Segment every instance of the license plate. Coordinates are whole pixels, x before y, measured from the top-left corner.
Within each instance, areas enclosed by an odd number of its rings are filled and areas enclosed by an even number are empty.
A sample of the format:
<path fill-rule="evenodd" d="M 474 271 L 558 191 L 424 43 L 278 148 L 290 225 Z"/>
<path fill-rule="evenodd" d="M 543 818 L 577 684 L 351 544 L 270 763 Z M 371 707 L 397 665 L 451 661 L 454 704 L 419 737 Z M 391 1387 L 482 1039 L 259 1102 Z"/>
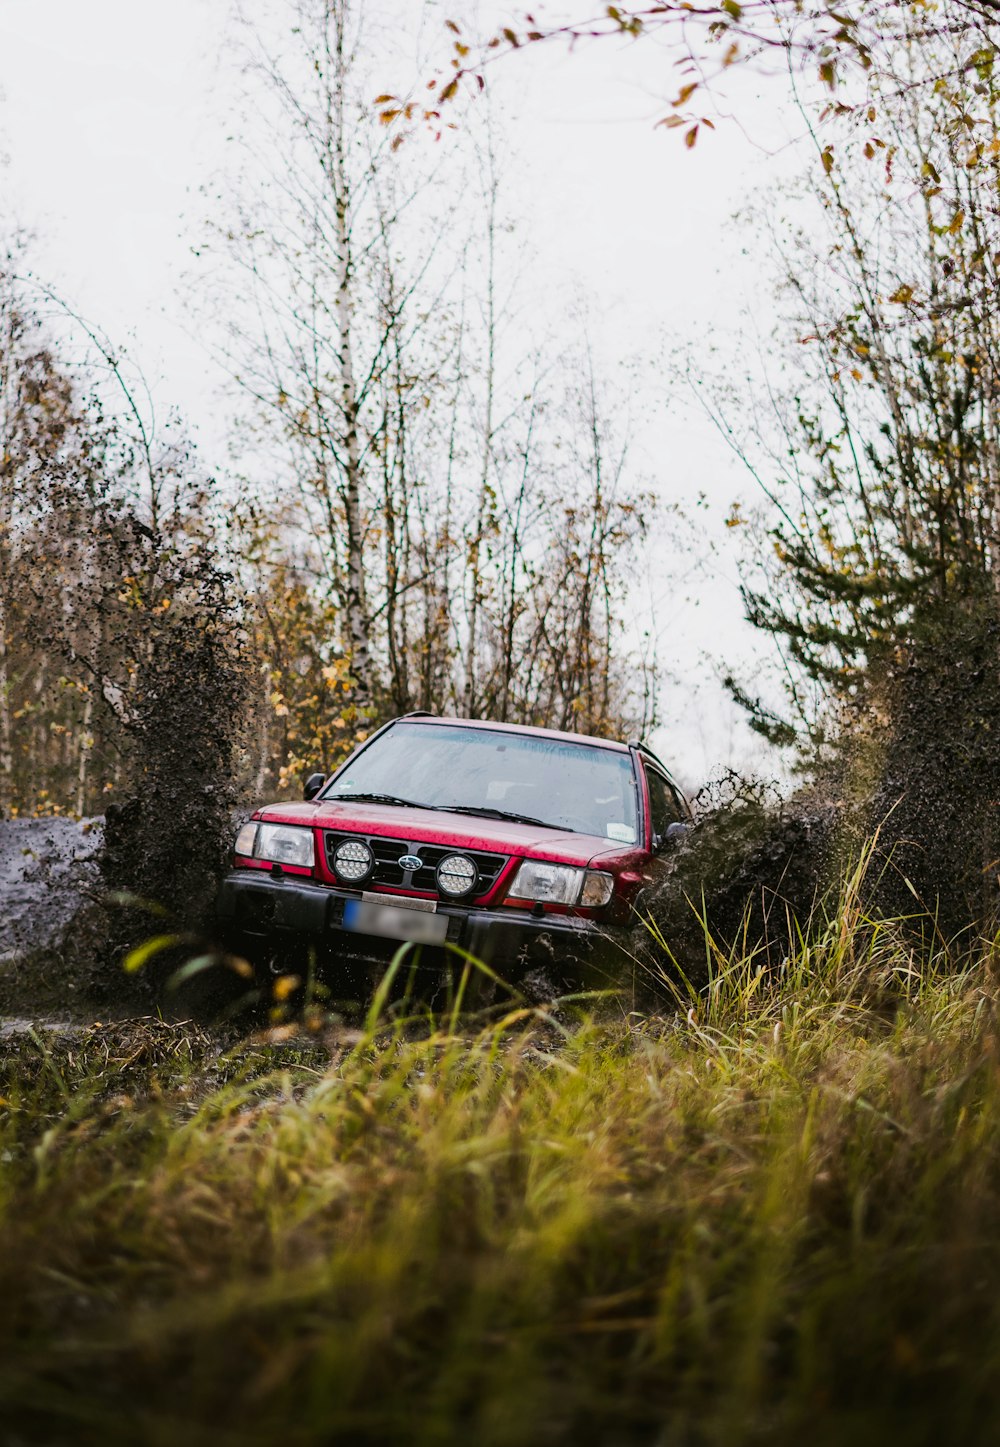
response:
<path fill-rule="evenodd" d="M 343 928 L 348 931 L 404 941 L 433 944 L 443 943 L 447 937 L 448 916 L 403 908 L 399 908 L 364 900 L 347 900 L 344 907 Z"/>

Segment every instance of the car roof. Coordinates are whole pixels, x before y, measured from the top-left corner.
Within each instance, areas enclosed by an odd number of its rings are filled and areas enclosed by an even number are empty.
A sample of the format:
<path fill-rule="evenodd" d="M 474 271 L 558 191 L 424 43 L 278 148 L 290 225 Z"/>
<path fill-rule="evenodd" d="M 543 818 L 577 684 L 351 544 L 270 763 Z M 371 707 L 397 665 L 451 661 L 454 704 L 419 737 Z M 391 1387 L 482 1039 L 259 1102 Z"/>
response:
<path fill-rule="evenodd" d="M 411 713 L 394 720 L 393 723 L 407 722 L 419 725 L 426 724 L 444 724 L 472 729 L 485 729 L 544 738 L 559 739 L 602 748 L 621 753 L 629 753 L 629 744 L 584 734 L 527 725 L 503 723 L 488 720 L 438 716 L 427 713 Z"/>

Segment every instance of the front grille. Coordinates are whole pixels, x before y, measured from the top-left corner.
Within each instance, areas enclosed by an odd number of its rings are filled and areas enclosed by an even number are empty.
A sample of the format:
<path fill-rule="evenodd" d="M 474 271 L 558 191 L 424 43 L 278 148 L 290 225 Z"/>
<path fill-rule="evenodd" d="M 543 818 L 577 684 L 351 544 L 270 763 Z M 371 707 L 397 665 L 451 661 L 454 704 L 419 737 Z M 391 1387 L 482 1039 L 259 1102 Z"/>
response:
<path fill-rule="evenodd" d="M 333 860 L 336 847 L 346 839 L 362 839 L 372 849 L 375 860 L 373 872 L 356 886 L 363 889 L 403 888 L 437 894 L 436 869 L 441 860 L 449 855 L 460 854 L 474 862 L 479 877 L 473 891 L 461 899 L 476 899 L 486 894 L 492 889 L 508 860 L 508 856 L 492 853 L 418 842 L 342 832 L 326 832 L 325 837 L 326 858 L 331 872 L 335 874 Z M 407 875 L 401 868 L 398 861 L 405 855 L 419 856 L 421 867 Z"/>

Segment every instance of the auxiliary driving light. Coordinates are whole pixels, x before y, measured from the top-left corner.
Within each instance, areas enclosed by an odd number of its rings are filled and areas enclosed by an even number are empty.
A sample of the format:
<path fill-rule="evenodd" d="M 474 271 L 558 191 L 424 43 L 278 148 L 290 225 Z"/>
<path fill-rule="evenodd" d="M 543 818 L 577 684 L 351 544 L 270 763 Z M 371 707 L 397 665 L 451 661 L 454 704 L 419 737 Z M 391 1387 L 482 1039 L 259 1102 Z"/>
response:
<path fill-rule="evenodd" d="M 456 897 L 470 893 L 474 887 L 478 878 L 476 868 L 472 861 L 463 855 L 447 855 L 438 865 L 436 877 L 439 890 L 446 895 Z"/>
<path fill-rule="evenodd" d="M 358 840 L 346 840 L 339 844 L 334 852 L 332 861 L 335 873 L 344 882 L 355 883 L 365 878 L 371 871 L 374 860 L 373 853 L 367 844 Z"/>

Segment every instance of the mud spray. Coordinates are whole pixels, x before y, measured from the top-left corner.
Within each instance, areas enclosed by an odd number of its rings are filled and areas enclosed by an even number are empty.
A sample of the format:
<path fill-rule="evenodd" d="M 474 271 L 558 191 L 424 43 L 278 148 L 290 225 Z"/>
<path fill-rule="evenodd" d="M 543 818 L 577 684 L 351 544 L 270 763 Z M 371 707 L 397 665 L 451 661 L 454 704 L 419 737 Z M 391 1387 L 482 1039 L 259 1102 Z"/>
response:
<path fill-rule="evenodd" d="M 705 925 L 723 947 L 744 941 L 773 970 L 787 955 L 790 934 L 824 898 L 832 899 L 869 841 L 875 840 L 863 885 L 862 904 L 874 916 L 894 919 L 913 939 L 948 945 L 956 961 L 997 926 L 1000 915 L 1000 627 L 995 599 L 987 597 L 944 609 L 929 607 L 909 622 L 909 640 L 872 662 L 865 696 L 845 710 L 838 746 L 816 770 L 813 781 L 783 801 L 774 785 L 728 775 L 698 796 L 698 821 L 674 859 L 674 870 L 650 904 L 650 912 L 685 972 L 700 985 L 706 977 Z M 663 965 L 640 928 L 633 945 L 652 977 Z"/>
<path fill-rule="evenodd" d="M 124 501 L 103 501 L 93 523 L 88 564 L 67 587 L 66 614 L 74 619 L 74 663 L 83 665 L 117 720 L 116 745 L 121 783 L 92 839 L 99 844 L 76 903 L 83 902 L 57 940 L 45 928 L 39 901 L 34 949 L 21 942 L 6 972 L 4 996 L 21 993 L 21 1004 L 63 995 L 107 1012 L 116 1008 L 142 1013 L 158 1002 L 165 973 L 176 965 L 176 951 L 137 978 L 126 978 L 121 963 L 129 951 L 148 937 L 171 932 L 194 940 L 210 929 L 212 902 L 234 830 L 251 672 L 238 591 L 206 538 L 159 532 L 139 520 Z M 41 640 L 48 648 L 71 647 L 66 639 L 47 636 Z M 29 891 L 42 877 L 42 857 L 26 884 Z"/>

